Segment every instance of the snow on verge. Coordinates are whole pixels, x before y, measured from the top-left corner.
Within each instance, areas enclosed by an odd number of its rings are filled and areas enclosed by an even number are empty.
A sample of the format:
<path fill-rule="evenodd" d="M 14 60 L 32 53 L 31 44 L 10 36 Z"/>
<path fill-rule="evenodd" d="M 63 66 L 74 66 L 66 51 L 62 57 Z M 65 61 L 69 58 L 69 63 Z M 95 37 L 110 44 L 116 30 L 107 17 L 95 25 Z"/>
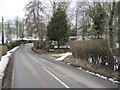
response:
<path fill-rule="evenodd" d="M 81 68 L 77 68 L 80 69 L 82 71 L 86 72 L 90 74 L 95 75 L 101 78 L 106 79 L 108 78 L 99 74 L 96 74 L 87 70 L 85 70 L 80 67 Z M 115 80 L 111 78 L 107 79 L 111 81 L 114 83 L 120 83 L 119 81 L 115 81 Z"/>
<path fill-rule="evenodd" d="M 56 61 L 62 61 L 63 60 L 68 56 L 72 55 L 72 53 L 68 52 L 67 53 L 57 54 L 51 55 L 54 56 L 59 56 L 61 58 L 57 58 Z"/>
<path fill-rule="evenodd" d="M 57 58 L 56 60 L 57 61 L 62 61 L 63 60 L 68 56 L 72 55 L 73 54 L 69 52 L 67 53 L 58 54 L 54 54 L 51 56 L 55 56 L 58 57 L 57 56 L 61 58 Z M 108 78 L 104 76 L 99 74 L 96 74 L 87 70 L 85 70 L 80 67 L 77 69 L 79 69 L 90 74 L 95 75 L 101 78 L 106 79 Z M 114 83 L 120 83 L 119 81 L 115 81 L 115 80 L 111 78 L 107 79 L 111 81 Z M 70 63 L 68 63 L 66 64 L 70 65 Z"/>
<path fill-rule="evenodd" d="M 7 54 L 1 57 L 0 66 L 0 79 L 2 79 L 4 75 L 4 72 L 6 68 L 9 61 L 9 58 L 13 52 L 14 52 L 20 47 L 18 46 L 16 47 L 11 50 L 7 52 Z"/>

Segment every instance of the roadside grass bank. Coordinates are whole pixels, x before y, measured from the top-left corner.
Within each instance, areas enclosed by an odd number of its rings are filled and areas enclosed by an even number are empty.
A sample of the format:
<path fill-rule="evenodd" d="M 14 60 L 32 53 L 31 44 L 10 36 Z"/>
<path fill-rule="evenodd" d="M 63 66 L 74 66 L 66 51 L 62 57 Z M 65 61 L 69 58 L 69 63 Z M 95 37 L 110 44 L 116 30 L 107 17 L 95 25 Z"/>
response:
<path fill-rule="evenodd" d="M 62 61 L 73 66 L 78 68 L 82 70 L 90 73 L 103 78 L 106 79 L 110 79 L 108 80 L 112 81 L 116 83 L 119 83 L 120 81 L 120 75 L 118 71 L 119 70 L 119 66 L 117 50 L 115 49 L 113 53 L 109 47 L 108 40 L 104 39 L 96 39 L 94 40 L 83 40 L 73 41 L 70 46 L 70 49 L 67 54 L 66 52 L 62 52 L 58 49 L 59 52 L 56 52 L 54 48 L 51 49 L 54 51 L 50 52 L 45 52 L 44 48 L 41 47 L 45 46 L 41 44 L 43 43 L 34 43 L 33 50 L 34 51 L 41 54 L 48 54 L 53 57 L 57 61 Z M 70 51 L 73 53 L 69 53 Z M 64 50 L 61 51 L 65 51 L 65 48 Z M 47 50 L 49 49 L 48 47 Z M 72 56 L 70 55 L 72 54 Z"/>
<path fill-rule="evenodd" d="M 17 46 L 22 45 L 20 44 L 32 43 L 37 40 L 15 40 L 8 43 L 7 41 L 5 44 L 6 45 L 0 45 L 0 59 L 1 61 L 1 57 L 6 54 L 8 53 L 6 52 L 12 49 Z"/>
<path fill-rule="evenodd" d="M 33 43 L 35 40 L 14 40 L 16 41 L 12 41 L 8 43 L 5 43 L 5 45 L 0 45 L 0 57 L 1 55 L 0 62 L 0 90 L 4 88 L 11 88 L 12 82 L 12 75 L 13 71 L 12 73 L 13 66 L 13 62 L 14 52 L 18 49 L 21 44 Z"/>
<path fill-rule="evenodd" d="M 10 78 L 12 74 L 12 72 L 10 67 L 12 67 L 11 62 L 12 61 L 12 58 L 15 51 L 20 47 L 18 46 L 7 52 L 7 54 L 1 57 L 1 61 L 0 61 L 0 82 L 2 83 L 0 84 L 1 86 L 0 86 L 1 87 L 0 89 L 2 89 L 4 85 L 4 88 L 5 88 L 5 86 L 8 86 L 9 88 L 11 81 L 10 81 Z M 6 80 L 4 79 L 9 78 L 9 80 L 7 79 L 8 81 L 5 83 Z M 10 65 L 10 66 L 9 65 Z M 5 84 L 4 84 L 5 83 Z M 6 88 L 7 88 L 7 87 Z"/>
<path fill-rule="evenodd" d="M 7 66 L 4 72 L 4 76 L 2 80 L 2 89 L 7 88 L 12 88 L 12 82 L 13 70 L 13 66 L 14 58 L 14 54 L 13 54 L 9 57 L 9 61 Z"/>
<path fill-rule="evenodd" d="M 70 56 L 66 57 L 63 61 L 64 62 L 67 64 L 71 65 L 72 66 L 77 67 L 77 68 L 87 72 L 91 72 L 97 75 L 97 76 L 101 76 L 105 79 L 112 79 L 115 81 L 113 82 L 119 83 L 120 83 L 120 82 L 117 81 L 119 81 L 118 77 L 119 79 L 119 72 L 118 71 L 110 70 L 108 69 L 110 68 L 100 65 L 91 63 L 80 59 L 76 59 L 72 57 L 74 56 Z"/>
<path fill-rule="evenodd" d="M 117 47 L 112 50 L 109 45 L 109 43 L 107 39 L 96 39 L 94 40 L 85 40 L 73 41 L 70 46 L 71 46 L 71 50 L 73 58 L 71 57 L 73 59 L 69 60 L 72 61 L 71 64 L 77 67 L 77 66 L 82 68 L 86 70 L 86 69 L 91 71 L 92 72 L 100 74 L 109 78 L 111 78 L 115 80 L 120 81 L 120 74 L 119 69 L 120 71 L 120 65 L 119 58 L 118 49 Z"/>

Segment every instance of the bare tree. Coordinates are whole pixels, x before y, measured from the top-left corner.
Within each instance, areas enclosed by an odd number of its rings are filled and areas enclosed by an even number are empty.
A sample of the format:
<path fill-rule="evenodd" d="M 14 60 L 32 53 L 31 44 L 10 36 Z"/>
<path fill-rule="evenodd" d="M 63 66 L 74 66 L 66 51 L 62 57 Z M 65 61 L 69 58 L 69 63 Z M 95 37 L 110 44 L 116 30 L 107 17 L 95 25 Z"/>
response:
<path fill-rule="evenodd" d="M 11 41 L 13 32 L 12 27 L 12 21 L 11 20 L 7 20 L 6 24 L 5 25 L 5 30 L 7 41 Z"/>
<path fill-rule="evenodd" d="M 28 2 L 30 3 L 26 5 L 26 22 L 27 30 L 31 33 L 28 33 L 32 36 L 34 33 L 36 35 L 37 34 L 39 38 L 39 40 L 41 40 L 42 42 L 44 35 L 45 29 L 44 16 L 43 18 L 44 14 L 44 7 L 42 3 L 43 2 L 37 1 L 36 0 L 32 2 Z"/>
<path fill-rule="evenodd" d="M 56 11 L 57 10 L 58 2 L 57 0 L 50 0 L 51 7 L 52 9 L 52 13 Z"/>
<path fill-rule="evenodd" d="M 14 21 L 16 31 L 15 29 L 16 33 L 16 36 L 18 40 L 19 34 L 19 24 L 20 18 L 18 17 L 16 17 Z"/>
<path fill-rule="evenodd" d="M 113 26 L 112 28 L 114 15 L 115 8 L 115 4 L 117 3 L 114 2 L 110 4 L 110 7 L 113 7 L 111 8 L 110 9 L 110 12 L 111 10 L 110 14 L 109 27 L 109 32 L 110 42 L 110 46 L 112 50 L 113 53 L 113 49 L 114 45 L 113 42 L 114 44 L 113 35 Z M 112 5 L 113 6 L 111 6 L 111 5 Z"/>
<path fill-rule="evenodd" d="M 89 26 L 90 22 L 90 18 L 91 19 L 87 13 L 86 15 L 87 8 L 88 10 L 87 2 L 77 2 L 76 4 L 75 17 L 75 28 L 78 33 L 78 35 L 82 35 L 82 39 L 84 40 L 88 29 L 90 25 Z"/>

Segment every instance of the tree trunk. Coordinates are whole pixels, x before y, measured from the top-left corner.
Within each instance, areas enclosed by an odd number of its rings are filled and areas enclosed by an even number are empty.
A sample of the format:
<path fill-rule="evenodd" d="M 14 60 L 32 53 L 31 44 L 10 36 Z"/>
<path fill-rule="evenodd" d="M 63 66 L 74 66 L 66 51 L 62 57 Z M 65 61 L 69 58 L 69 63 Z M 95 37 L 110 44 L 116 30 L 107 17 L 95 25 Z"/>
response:
<path fill-rule="evenodd" d="M 118 54 L 120 57 L 120 0 L 118 3 L 118 41 L 119 45 Z"/>
<path fill-rule="evenodd" d="M 113 51 L 114 46 L 113 33 L 113 27 L 112 29 L 114 15 L 115 6 L 115 2 L 113 2 L 112 8 L 110 16 L 109 27 L 109 34 L 110 44 L 110 48 L 111 54 L 110 63 L 109 67 L 112 69 L 114 69 L 114 64 Z"/>
<path fill-rule="evenodd" d="M 2 45 L 4 45 L 4 32 L 3 27 L 4 29 L 3 24 L 3 20 L 4 20 L 2 16 Z"/>
<path fill-rule="evenodd" d="M 58 50 L 60 47 L 60 41 L 56 41 L 58 42 Z"/>
<path fill-rule="evenodd" d="M 120 0 L 118 3 L 118 41 L 119 45 L 118 52 L 118 57 L 120 57 Z M 118 72 L 120 72 L 120 66 L 120 62 L 119 60 Z M 120 73 L 119 74 L 118 80 L 120 81 Z"/>
<path fill-rule="evenodd" d="M 112 27 L 114 14 L 115 6 L 115 2 L 113 2 L 113 4 L 110 16 L 109 27 L 109 31 L 110 43 L 110 47 L 112 50 L 113 52 L 113 45 L 114 47 L 113 42 L 113 28 Z"/>
<path fill-rule="evenodd" d="M 78 22 L 78 10 L 77 8 L 76 15 L 76 22 L 75 27 L 77 32 Z"/>

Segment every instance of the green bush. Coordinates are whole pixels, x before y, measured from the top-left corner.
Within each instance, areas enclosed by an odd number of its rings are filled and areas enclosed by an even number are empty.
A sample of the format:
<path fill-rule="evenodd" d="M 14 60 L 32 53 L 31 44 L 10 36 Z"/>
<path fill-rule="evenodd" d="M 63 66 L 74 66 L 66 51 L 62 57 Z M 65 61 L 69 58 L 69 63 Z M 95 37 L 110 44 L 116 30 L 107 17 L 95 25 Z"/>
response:
<path fill-rule="evenodd" d="M 97 63 L 102 63 L 104 66 L 107 61 L 108 64 L 109 59 L 111 55 L 110 56 L 110 51 L 108 45 L 108 41 L 106 40 L 101 39 L 97 39 L 95 40 L 89 40 L 77 41 L 73 41 L 71 44 L 71 50 L 74 58 L 80 58 L 80 59 L 89 61 L 90 58 L 92 58 L 92 62 Z"/>
<path fill-rule="evenodd" d="M 6 43 L 6 45 L 9 51 L 10 50 L 13 48 L 22 44 L 31 43 L 32 43 L 36 40 L 16 40 L 14 41 L 9 42 L 11 43 Z"/>

